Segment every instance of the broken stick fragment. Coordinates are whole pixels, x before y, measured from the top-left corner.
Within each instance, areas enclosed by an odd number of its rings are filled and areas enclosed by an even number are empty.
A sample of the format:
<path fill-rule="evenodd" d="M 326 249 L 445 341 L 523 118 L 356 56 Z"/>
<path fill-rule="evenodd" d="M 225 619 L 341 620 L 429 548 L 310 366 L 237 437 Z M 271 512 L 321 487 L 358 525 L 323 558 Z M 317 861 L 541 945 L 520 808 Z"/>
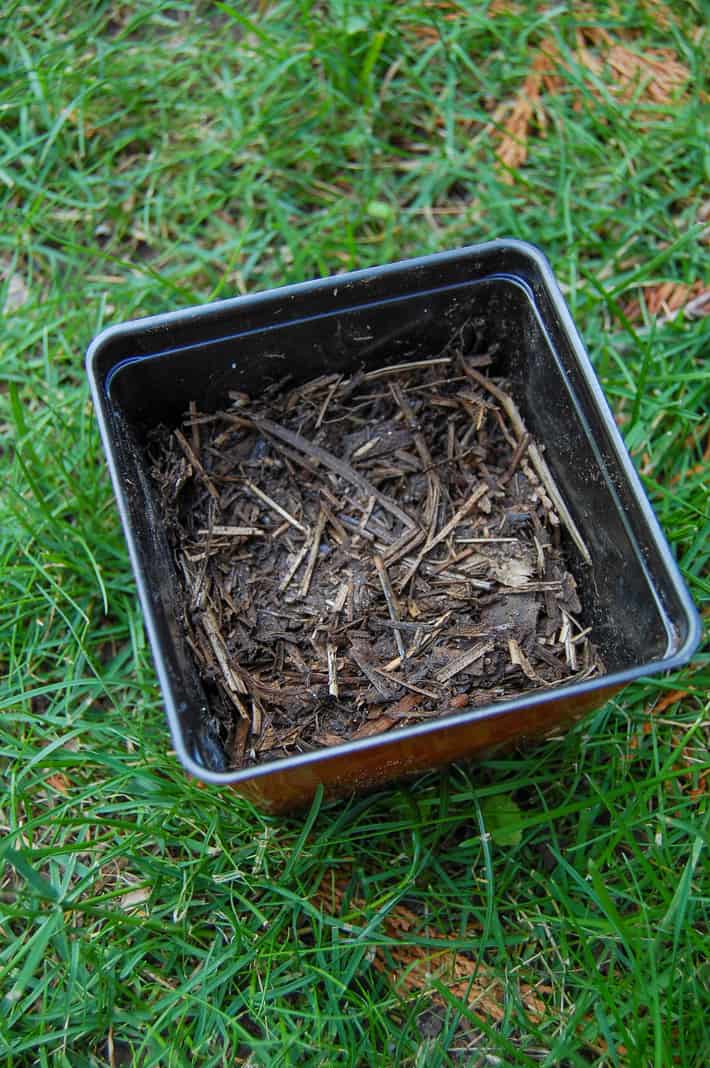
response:
<path fill-rule="evenodd" d="M 426 542 L 419 555 L 400 584 L 400 590 L 405 589 L 428 553 L 449 536 L 473 510 L 476 504 L 484 497 L 488 490 L 487 483 L 480 483 L 461 507 L 439 533 L 432 539 Z"/>
<path fill-rule="evenodd" d="M 251 493 L 272 509 L 290 524 L 303 533 L 308 533 L 307 528 L 286 510 L 251 481 L 246 479 L 244 484 L 247 489 Z"/>
<path fill-rule="evenodd" d="M 347 482 L 357 487 L 369 497 L 373 497 L 388 511 L 407 527 L 416 527 L 416 522 L 385 494 L 381 492 L 347 463 L 315 443 L 269 419 L 261 418 L 253 420 L 253 425 L 263 433 L 268 434 L 317 459 L 325 466 L 341 477 Z"/>
<path fill-rule="evenodd" d="M 305 572 L 302 581 L 300 591 L 301 597 L 306 597 L 308 593 L 315 568 L 321 543 L 322 536 L 327 519 L 327 513 L 321 508 L 311 542 L 309 556 Z"/>
<path fill-rule="evenodd" d="M 461 655 L 452 659 L 445 667 L 436 672 L 435 677 L 436 681 L 443 683 L 448 682 L 458 674 L 465 670 L 488 653 L 492 651 L 495 647 L 493 642 L 485 642 L 474 646 L 470 649 Z"/>
<path fill-rule="evenodd" d="M 463 368 L 467 376 L 480 385 L 496 399 L 506 412 L 519 442 L 528 439 L 527 453 L 534 468 L 544 485 L 562 521 L 586 563 L 592 565 L 592 558 L 584 541 L 559 490 L 552 474 L 538 447 L 529 437 L 525 424 L 515 403 L 511 397 L 478 371 L 463 362 Z"/>
<path fill-rule="evenodd" d="M 391 621 L 396 624 L 400 619 L 400 614 L 398 605 L 392 589 L 387 569 L 381 556 L 376 554 L 373 559 L 383 591 Z M 395 641 L 399 656 L 404 660 L 406 653 L 404 643 L 401 634 L 397 628 L 394 632 Z"/>
<path fill-rule="evenodd" d="M 210 528 L 203 528 L 198 531 L 198 535 L 205 536 L 238 537 L 259 536 L 263 536 L 267 533 L 264 529 L 252 526 L 215 525 Z"/>
<path fill-rule="evenodd" d="M 309 543 L 306 541 L 297 552 L 286 574 L 279 587 L 279 592 L 285 592 L 290 584 L 304 559 L 308 551 Z"/>
<path fill-rule="evenodd" d="M 329 694 L 337 699 L 339 696 L 339 690 L 337 672 L 337 668 L 336 647 L 330 642 L 327 647 L 328 683 Z"/>
<path fill-rule="evenodd" d="M 179 429 L 175 429 L 174 434 L 175 438 L 189 463 L 201 478 L 211 497 L 218 502 L 220 498 L 219 493 L 200 460 L 183 434 Z"/>

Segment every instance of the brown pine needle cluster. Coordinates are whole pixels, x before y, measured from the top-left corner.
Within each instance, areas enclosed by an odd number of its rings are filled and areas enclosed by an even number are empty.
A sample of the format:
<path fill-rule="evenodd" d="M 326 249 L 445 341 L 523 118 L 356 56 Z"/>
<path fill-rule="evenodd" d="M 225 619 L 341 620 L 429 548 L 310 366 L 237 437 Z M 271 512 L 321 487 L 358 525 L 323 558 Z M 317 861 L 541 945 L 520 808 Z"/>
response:
<path fill-rule="evenodd" d="M 574 109 L 582 108 L 582 90 L 565 77 L 573 70 L 583 79 L 585 92 L 598 100 L 610 95 L 621 103 L 632 102 L 637 118 L 652 119 L 683 96 L 691 77 L 690 72 L 671 48 L 638 50 L 633 41 L 622 42 L 600 27 L 589 26 L 578 29 L 574 47 L 567 57 L 562 55 L 556 41 L 551 37 L 545 38 L 533 55 L 530 72 L 513 100 L 505 102 L 494 112 L 489 130 L 499 138 L 496 153 L 504 183 L 512 184 L 517 170 L 528 160 L 531 138 L 535 125 L 544 138 L 548 121 L 545 98 L 562 92 L 566 85 L 574 93 Z"/>

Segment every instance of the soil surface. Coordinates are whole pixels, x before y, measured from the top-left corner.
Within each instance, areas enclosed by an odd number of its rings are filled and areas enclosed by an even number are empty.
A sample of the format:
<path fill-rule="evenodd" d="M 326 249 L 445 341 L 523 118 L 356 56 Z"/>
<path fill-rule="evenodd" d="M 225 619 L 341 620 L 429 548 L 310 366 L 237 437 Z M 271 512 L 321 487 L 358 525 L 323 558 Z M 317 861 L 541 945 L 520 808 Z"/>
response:
<path fill-rule="evenodd" d="M 232 393 L 222 412 L 202 415 L 193 404 L 180 429 L 158 428 L 150 440 L 151 467 L 184 595 L 184 626 L 211 704 L 205 727 L 214 768 L 244 766 L 331 745 L 603 672 L 562 548 L 562 528 L 583 558 L 587 551 L 535 441 L 530 437 L 503 381 L 485 377 L 488 358 L 451 355 L 344 377 L 331 374 L 292 389 L 284 382 L 255 397 Z"/>

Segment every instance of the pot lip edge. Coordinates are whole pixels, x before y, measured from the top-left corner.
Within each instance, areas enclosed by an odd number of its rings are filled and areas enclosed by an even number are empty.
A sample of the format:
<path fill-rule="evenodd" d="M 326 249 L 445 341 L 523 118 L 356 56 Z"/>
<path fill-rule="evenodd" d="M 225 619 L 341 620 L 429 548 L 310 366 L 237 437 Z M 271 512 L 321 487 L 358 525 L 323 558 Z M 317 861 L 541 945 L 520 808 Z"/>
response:
<path fill-rule="evenodd" d="M 631 682 L 683 666 L 692 656 L 701 637 L 698 632 L 695 646 L 686 641 L 683 649 L 668 657 L 566 686 L 546 688 L 533 694 L 429 719 L 419 724 L 406 726 L 356 741 L 344 740 L 342 744 L 320 748 L 311 752 L 294 755 L 247 768 L 221 772 L 212 771 L 197 762 L 188 752 L 173 703 L 163 691 L 175 755 L 186 771 L 193 777 L 207 784 L 221 786 L 235 786 L 244 782 L 266 778 L 276 773 L 289 774 L 300 768 L 319 765 L 336 758 L 362 753 L 369 749 L 381 748 L 383 757 L 392 745 L 429 734 L 444 731 L 451 727 L 461 727 L 480 721 L 521 714 L 545 704 L 561 704 L 564 700 L 606 690 L 612 691 L 600 705 Z"/>

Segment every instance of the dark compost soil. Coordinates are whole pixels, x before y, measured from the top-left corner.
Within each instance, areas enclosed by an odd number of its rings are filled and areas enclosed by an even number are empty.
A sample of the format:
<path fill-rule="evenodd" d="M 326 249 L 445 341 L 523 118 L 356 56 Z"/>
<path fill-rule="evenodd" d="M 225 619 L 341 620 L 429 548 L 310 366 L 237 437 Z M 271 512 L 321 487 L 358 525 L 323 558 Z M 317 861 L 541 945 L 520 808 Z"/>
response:
<path fill-rule="evenodd" d="M 328 375 L 291 389 L 284 383 L 255 397 L 232 393 L 223 411 L 204 416 L 192 406 L 180 429 L 157 429 L 149 441 L 152 470 L 184 595 L 184 628 L 210 700 L 210 717 L 230 767 L 240 767 L 379 733 L 395 727 L 600 673 L 604 670 L 581 617 L 582 607 L 562 549 L 562 527 L 583 557 L 587 551 L 537 446 L 528 433 L 503 381 L 484 378 L 485 357 L 448 356 L 346 376 Z"/>

